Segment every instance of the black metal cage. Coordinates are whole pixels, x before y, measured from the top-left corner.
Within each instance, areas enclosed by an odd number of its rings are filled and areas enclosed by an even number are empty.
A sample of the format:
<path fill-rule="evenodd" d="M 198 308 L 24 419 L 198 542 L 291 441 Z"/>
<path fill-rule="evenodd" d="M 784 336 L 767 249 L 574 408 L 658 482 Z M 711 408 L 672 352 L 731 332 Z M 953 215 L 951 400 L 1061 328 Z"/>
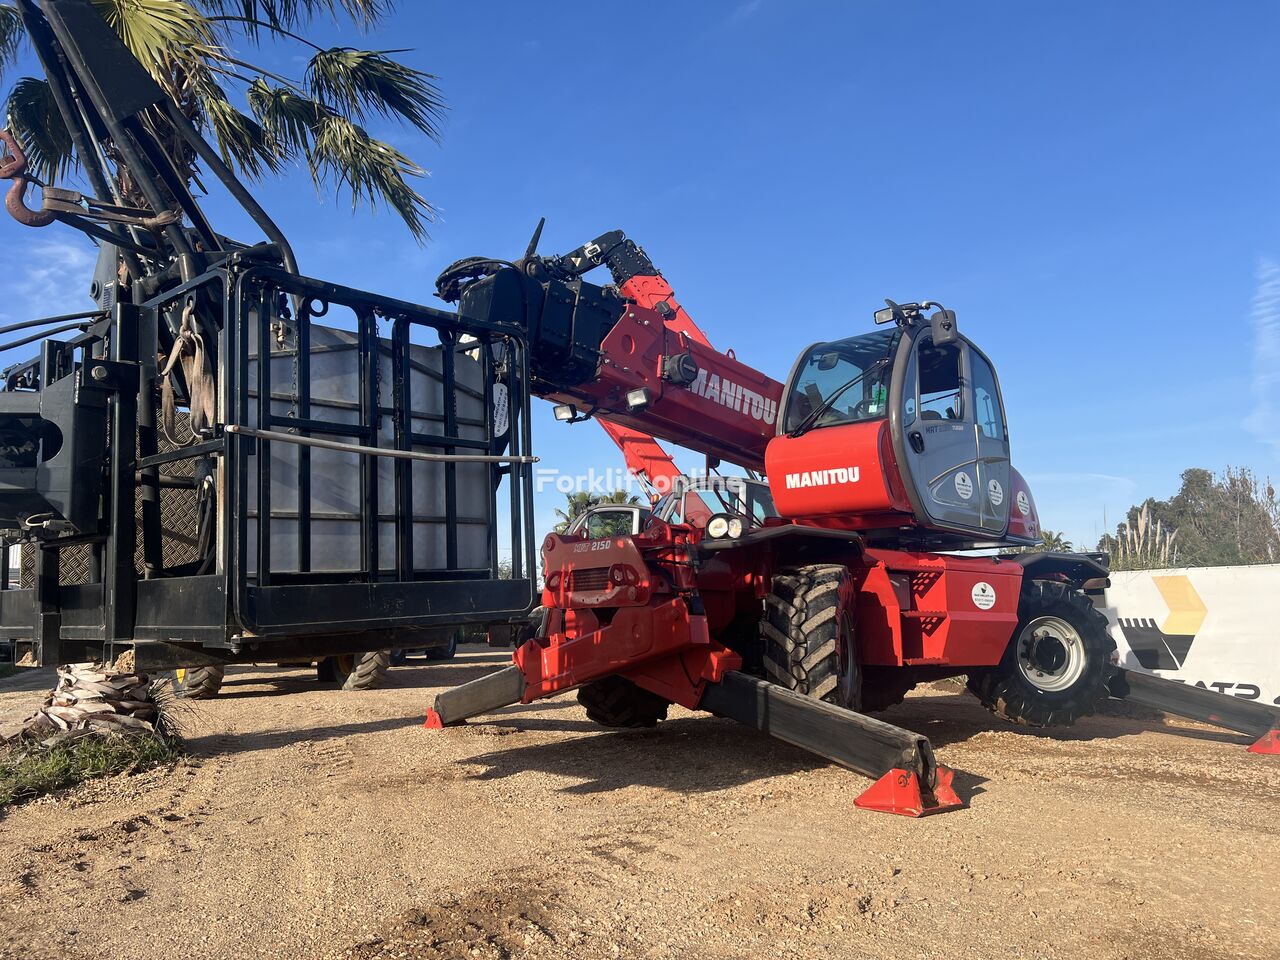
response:
<path fill-rule="evenodd" d="M 45 342 L 40 359 L 8 374 L 9 390 L 0 395 L 0 423 L 19 417 L 28 434 L 34 417 L 62 436 L 35 453 L 35 472 L 66 471 L 68 489 L 39 527 L 28 509 L 20 533 L 34 555 L 29 582 L 0 581 L 0 629 L 37 663 L 113 658 L 127 644 L 142 665 L 157 667 L 220 661 L 286 659 L 428 644 L 462 624 L 504 623 L 533 607 L 535 584 L 527 351 L 519 330 L 299 276 L 243 251 L 140 304 L 121 304 L 69 342 Z M 192 430 L 192 408 L 200 403 L 193 377 L 179 378 L 167 412 L 158 357 L 185 319 L 204 332 L 215 414 L 207 428 Z M 19 497 L 43 486 L 24 462 L 0 473 L 0 496 Z M 62 560 L 74 552 L 85 561 L 77 576 L 65 576 Z"/>

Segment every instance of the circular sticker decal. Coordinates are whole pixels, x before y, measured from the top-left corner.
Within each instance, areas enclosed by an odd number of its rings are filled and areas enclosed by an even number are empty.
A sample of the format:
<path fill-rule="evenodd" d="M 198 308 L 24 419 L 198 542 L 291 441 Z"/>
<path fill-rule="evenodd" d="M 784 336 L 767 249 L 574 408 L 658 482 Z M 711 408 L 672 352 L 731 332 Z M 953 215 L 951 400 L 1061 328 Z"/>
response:
<path fill-rule="evenodd" d="M 1017 494 L 1016 501 L 1019 512 L 1024 516 L 1029 516 L 1030 512 L 1030 505 L 1029 498 L 1026 492 L 1020 490 Z"/>
<path fill-rule="evenodd" d="M 973 586 L 971 593 L 972 601 L 976 607 L 982 610 L 988 610 L 992 608 L 996 601 L 996 593 L 993 587 L 988 583 L 984 581 L 980 581 Z"/>
<path fill-rule="evenodd" d="M 993 506 L 999 506 L 1003 503 L 1004 494 L 1002 486 L 996 479 L 991 479 L 988 484 L 988 493 L 990 501 Z"/>
<path fill-rule="evenodd" d="M 973 494 L 973 482 L 971 477 L 964 471 L 957 473 L 954 480 L 954 484 L 957 494 L 966 501 L 972 498 Z"/>

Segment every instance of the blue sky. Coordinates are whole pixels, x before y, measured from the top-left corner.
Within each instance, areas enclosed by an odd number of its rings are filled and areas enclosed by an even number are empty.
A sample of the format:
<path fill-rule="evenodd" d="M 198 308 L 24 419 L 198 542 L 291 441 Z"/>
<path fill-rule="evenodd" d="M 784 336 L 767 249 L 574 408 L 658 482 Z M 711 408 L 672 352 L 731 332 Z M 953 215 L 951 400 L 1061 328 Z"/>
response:
<path fill-rule="evenodd" d="M 1280 132 L 1280 62 L 1274 55 L 1280 6 L 1264 3 L 836 2 L 829 0 L 570 5 L 410 3 L 373 37 L 352 39 L 326 25 L 320 42 L 415 48 L 405 59 L 436 74 L 451 106 L 440 147 L 390 128 L 374 127 L 432 169 L 423 189 L 442 212 L 428 244 L 419 247 L 391 215 L 351 214 L 347 199 L 317 194 L 300 173 L 257 190 L 290 235 L 306 273 L 430 304 L 438 270 L 465 254 L 519 255 L 539 215 L 549 218 L 542 248 L 563 251 L 616 226 L 643 244 L 712 341 L 779 379 L 809 342 L 866 331 L 881 299 L 939 299 L 958 311 L 962 329 L 992 356 L 1002 377 L 1015 463 L 1031 482 L 1045 524 L 1088 546 L 1131 502 L 1174 492 L 1182 468 L 1236 465 L 1280 475 Z M 83 305 L 92 250 L 66 227 L 33 232 L 5 221 L 0 228 L 5 267 L 0 322 Z M 557 425 L 541 403 L 534 442 L 545 463 L 568 470 L 621 464 L 595 424 Z M 209 204 L 219 228 L 249 237 L 221 201 Z M 539 529 L 547 528 L 558 494 L 539 499 Z M 288 52 L 265 58 L 281 69 L 301 69 Z"/>

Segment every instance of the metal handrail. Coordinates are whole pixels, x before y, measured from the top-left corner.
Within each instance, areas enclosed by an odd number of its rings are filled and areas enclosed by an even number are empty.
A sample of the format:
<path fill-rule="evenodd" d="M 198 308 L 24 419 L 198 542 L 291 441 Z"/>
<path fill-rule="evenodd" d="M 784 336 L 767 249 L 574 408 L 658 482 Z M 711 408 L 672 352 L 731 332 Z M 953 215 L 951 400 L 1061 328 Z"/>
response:
<path fill-rule="evenodd" d="M 466 462 L 520 464 L 537 463 L 541 459 L 535 456 L 501 456 L 462 454 L 449 455 L 367 446 L 260 429 L 229 423 L 224 430 L 230 434 L 246 436 L 272 442 L 281 442 L 372 456 L 433 462 Z"/>

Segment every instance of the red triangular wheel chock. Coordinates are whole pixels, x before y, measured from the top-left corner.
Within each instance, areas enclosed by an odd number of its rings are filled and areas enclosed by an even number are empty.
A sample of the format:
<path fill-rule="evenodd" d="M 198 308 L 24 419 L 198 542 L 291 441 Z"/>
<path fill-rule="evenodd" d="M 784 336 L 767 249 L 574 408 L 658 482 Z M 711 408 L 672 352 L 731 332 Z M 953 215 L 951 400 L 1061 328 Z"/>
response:
<path fill-rule="evenodd" d="M 440 716 L 434 708 L 427 711 L 423 726 L 427 729 L 443 729 L 444 726 Z"/>
<path fill-rule="evenodd" d="M 952 785 L 955 771 L 939 765 L 936 769 L 937 785 L 931 793 L 923 789 L 916 773 L 894 768 L 884 775 L 854 801 L 855 805 L 860 808 L 912 817 L 919 817 L 965 807 L 964 803 L 955 792 Z"/>
<path fill-rule="evenodd" d="M 1280 755 L 1280 729 L 1272 729 L 1248 748 L 1248 752 L 1259 754 L 1274 755 Z"/>

